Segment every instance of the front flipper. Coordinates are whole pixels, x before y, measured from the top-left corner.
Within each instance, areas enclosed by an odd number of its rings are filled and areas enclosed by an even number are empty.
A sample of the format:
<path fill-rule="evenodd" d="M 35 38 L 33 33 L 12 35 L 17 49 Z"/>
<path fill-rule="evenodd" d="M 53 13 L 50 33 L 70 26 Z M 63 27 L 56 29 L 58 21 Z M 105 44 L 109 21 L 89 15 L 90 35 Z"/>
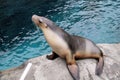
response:
<path fill-rule="evenodd" d="M 51 55 L 47 55 L 47 57 L 46 55 L 47 59 L 52 60 L 57 59 L 55 58 L 60 57 L 54 52 L 53 51 Z"/>
<path fill-rule="evenodd" d="M 75 80 L 80 80 L 79 73 L 79 68 L 77 64 L 68 64 L 67 66 L 70 73 L 74 79 Z"/>

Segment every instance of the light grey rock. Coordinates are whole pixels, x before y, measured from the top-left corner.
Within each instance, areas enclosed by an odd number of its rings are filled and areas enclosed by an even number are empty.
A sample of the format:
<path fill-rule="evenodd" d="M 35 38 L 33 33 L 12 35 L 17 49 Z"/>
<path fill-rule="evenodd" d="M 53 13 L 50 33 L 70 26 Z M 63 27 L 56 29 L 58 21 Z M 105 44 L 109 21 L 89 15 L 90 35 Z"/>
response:
<path fill-rule="evenodd" d="M 46 59 L 46 55 L 35 58 L 29 60 L 22 65 L 20 67 L 0 72 L 0 80 L 19 80 L 28 62 L 33 64 L 30 70 L 25 79 L 26 80 L 73 80 L 66 66 L 65 60 L 61 59 L 62 58 L 58 58 L 56 59 L 51 61 L 51 60 Z M 80 72 L 80 80 L 120 80 L 120 43 L 118 44 L 98 44 L 98 45 L 102 50 L 103 51 L 105 56 L 104 57 L 104 61 L 105 63 L 103 72 L 101 76 L 99 76 L 95 75 L 96 62 L 97 61 L 93 59 L 89 59 L 77 60 L 78 66 L 79 64 Z"/>

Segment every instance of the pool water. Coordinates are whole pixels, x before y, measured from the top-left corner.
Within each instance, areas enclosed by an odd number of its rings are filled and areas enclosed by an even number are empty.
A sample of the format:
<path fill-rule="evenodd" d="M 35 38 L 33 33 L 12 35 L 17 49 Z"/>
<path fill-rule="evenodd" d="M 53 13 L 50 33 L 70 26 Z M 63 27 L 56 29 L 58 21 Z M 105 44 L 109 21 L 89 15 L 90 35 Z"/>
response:
<path fill-rule="evenodd" d="M 70 34 L 75 35 L 83 36 L 92 40 L 96 43 L 116 43 L 120 42 L 120 1 L 118 0 L 34 0 L 0 0 L 0 70 L 3 70 L 18 66 L 28 59 L 43 55 L 51 52 L 51 49 L 46 42 L 43 35 L 42 31 L 35 26 L 34 25 L 31 20 L 31 16 L 34 14 L 41 15 L 39 16 L 44 16 L 52 20 L 58 25 Z"/>

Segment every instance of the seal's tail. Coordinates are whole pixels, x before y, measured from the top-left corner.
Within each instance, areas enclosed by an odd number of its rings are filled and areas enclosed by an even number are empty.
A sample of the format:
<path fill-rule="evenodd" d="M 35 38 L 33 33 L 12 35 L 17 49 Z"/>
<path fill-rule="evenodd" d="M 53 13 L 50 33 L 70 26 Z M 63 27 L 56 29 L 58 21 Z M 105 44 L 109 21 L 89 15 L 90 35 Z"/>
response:
<path fill-rule="evenodd" d="M 103 71 L 104 61 L 103 56 L 101 56 L 98 61 L 96 68 L 96 70 L 95 74 L 99 76 L 99 74 L 100 76 Z"/>

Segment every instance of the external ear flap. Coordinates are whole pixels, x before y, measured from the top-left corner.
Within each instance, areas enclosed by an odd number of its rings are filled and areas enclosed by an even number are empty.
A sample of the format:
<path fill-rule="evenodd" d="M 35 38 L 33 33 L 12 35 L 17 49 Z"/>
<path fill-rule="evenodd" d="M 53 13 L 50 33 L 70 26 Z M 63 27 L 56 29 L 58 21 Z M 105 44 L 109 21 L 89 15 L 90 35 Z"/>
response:
<path fill-rule="evenodd" d="M 47 24 L 45 23 L 43 23 L 46 28 L 47 26 Z"/>

